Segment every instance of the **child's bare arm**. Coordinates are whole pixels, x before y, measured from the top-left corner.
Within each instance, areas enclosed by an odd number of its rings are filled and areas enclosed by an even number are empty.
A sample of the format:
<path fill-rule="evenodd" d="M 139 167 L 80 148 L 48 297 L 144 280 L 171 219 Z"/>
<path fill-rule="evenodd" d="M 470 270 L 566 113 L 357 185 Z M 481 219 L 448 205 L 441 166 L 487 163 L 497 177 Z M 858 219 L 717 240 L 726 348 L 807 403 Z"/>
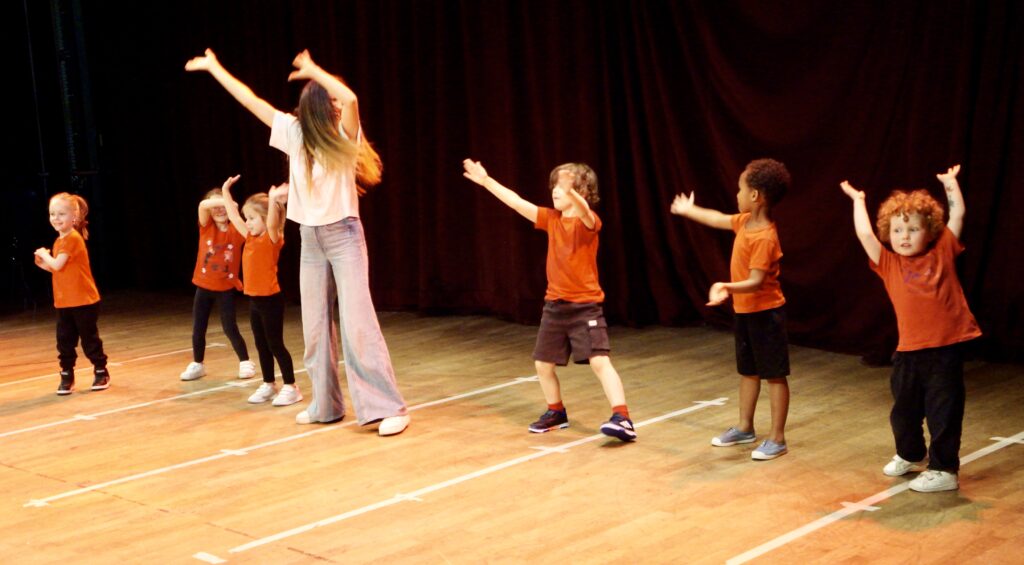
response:
<path fill-rule="evenodd" d="M 866 206 L 864 192 L 855 189 L 849 182 L 844 180 L 840 185 L 844 193 L 848 195 L 853 202 L 854 225 L 856 234 L 869 258 L 873 263 L 878 264 L 881 254 L 882 245 L 873 231 Z"/>
<path fill-rule="evenodd" d="M 233 198 L 230 192 L 231 187 L 240 177 L 240 175 L 236 175 L 227 179 L 222 186 L 222 190 L 224 206 L 229 219 L 234 227 L 240 234 L 245 235 L 248 231 L 244 218 L 241 216 L 238 203 Z"/>
<path fill-rule="evenodd" d="M 272 242 L 276 244 L 283 236 L 284 220 L 284 212 L 283 205 L 278 197 L 280 194 L 280 187 L 272 187 L 269 193 L 270 197 L 269 200 L 267 220 L 267 231 Z M 287 198 L 287 184 L 283 184 L 284 187 L 285 199 Z"/>
<path fill-rule="evenodd" d="M 573 189 L 568 189 L 566 194 L 572 204 L 574 212 L 581 220 L 587 229 L 592 229 L 596 226 L 596 221 L 590 209 L 589 204 L 580 194 Z"/>
<path fill-rule="evenodd" d="M 691 192 L 689 196 L 682 192 L 676 196 L 670 208 L 671 213 L 693 220 L 713 228 L 728 230 L 732 230 L 731 216 L 727 215 L 715 210 L 699 207 L 694 204 L 695 192 Z"/>
<path fill-rule="evenodd" d="M 724 302 L 731 294 L 742 293 L 750 293 L 755 292 L 760 289 L 763 284 L 766 273 L 763 269 L 751 269 L 748 279 L 743 281 L 726 283 L 724 282 L 717 282 L 713 284 L 709 291 L 709 299 L 708 306 L 715 306 Z"/>
<path fill-rule="evenodd" d="M 293 66 L 297 69 L 289 75 L 288 80 L 313 80 L 322 86 L 341 107 L 341 125 L 350 139 L 355 141 L 359 126 L 358 100 L 356 94 L 338 77 L 327 72 L 313 62 L 308 50 L 302 50 L 293 61 Z"/>
<path fill-rule="evenodd" d="M 203 56 L 196 57 L 188 61 L 185 66 L 185 71 L 205 71 L 212 75 L 232 96 L 266 125 L 271 127 L 276 109 L 264 100 L 255 95 L 251 89 L 228 72 L 219 62 L 212 49 L 206 49 Z"/>
<path fill-rule="evenodd" d="M 225 206 L 224 198 L 216 196 L 212 196 L 201 201 L 198 206 L 198 220 L 200 226 L 205 227 L 209 222 L 211 218 L 211 209 L 217 207 L 221 207 Z"/>
<path fill-rule="evenodd" d="M 65 266 L 69 257 L 67 253 L 59 253 L 57 257 L 53 257 L 47 248 L 40 248 L 35 251 L 35 263 L 45 270 L 52 272 L 60 272 Z"/>
<path fill-rule="evenodd" d="M 505 187 L 489 176 L 480 162 L 467 159 L 463 162 L 465 171 L 464 177 L 484 187 L 501 201 L 531 222 L 536 224 L 538 212 L 537 206 L 525 200 L 509 188 Z"/>
<path fill-rule="evenodd" d="M 961 190 L 956 178 L 960 169 L 960 165 L 958 164 L 949 168 L 945 174 L 941 173 L 936 175 L 943 185 L 946 193 L 948 204 L 949 219 L 947 225 L 950 231 L 959 239 L 963 224 L 963 220 L 965 215 L 965 206 Z"/>

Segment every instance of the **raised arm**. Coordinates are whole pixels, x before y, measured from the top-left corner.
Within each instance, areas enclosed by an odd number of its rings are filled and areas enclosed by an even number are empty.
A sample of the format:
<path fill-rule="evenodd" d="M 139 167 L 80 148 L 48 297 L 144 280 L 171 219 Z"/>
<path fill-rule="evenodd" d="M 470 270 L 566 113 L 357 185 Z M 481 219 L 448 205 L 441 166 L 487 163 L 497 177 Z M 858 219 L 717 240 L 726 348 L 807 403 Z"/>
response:
<path fill-rule="evenodd" d="M 464 177 L 484 187 L 501 201 L 531 222 L 536 224 L 538 212 L 537 206 L 527 201 L 510 189 L 502 185 L 492 178 L 488 176 L 487 172 L 480 162 L 465 159 L 463 163 L 465 171 Z"/>
<path fill-rule="evenodd" d="M 220 63 L 211 49 L 206 49 L 203 56 L 196 57 L 188 61 L 185 66 L 185 71 L 205 71 L 212 75 L 231 95 L 268 127 L 272 126 L 275 111 L 274 107 L 264 100 L 255 95 L 251 89 L 228 72 Z"/>
<path fill-rule="evenodd" d="M 960 169 L 960 165 L 958 164 L 949 168 L 945 174 L 941 173 L 936 175 L 943 185 L 946 193 L 948 205 L 949 218 L 947 224 L 950 231 L 959 239 L 962 229 L 965 212 L 965 206 L 960 187 L 956 178 Z"/>
<path fill-rule="evenodd" d="M 225 207 L 225 202 L 223 198 L 218 196 L 212 196 L 201 201 L 198 206 L 198 222 L 201 227 L 205 227 L 210 222 L 212 215 L 211 209 L 218 207 Z"/>
<path fill-rule="evenodd" d="M 268 194 L 268 205 L 267 228 L 271 241 L 276 244 L 283 237 L 284 227 L 284 216 L 285 218 L 284 204 L 287 200 L 287 194 L 288 184 L 285 183 L 280 186 L 276 186 L 272 187 Z M 282 192 L 282 187 L 284 197 L 283 202 L 280 197 Z"/>
<path fill-rule="evenodd" d="M 670 208 L 671 213 L 696 221 L 707 226 L 719 229 L 728 230 L 732 230 L 731 216 L 727 215 L 715 210 L 699 207 L 694 204 L 695 192 L 691 192 L 687 197 L 684 192 L 676 196 Z"/>
<path fill-rule="evenodd" d="M 222 193 L 224 202 L 224 206 L 229 219 L 234 227 L 240 234 L 244 235 L 249 232 L 244 219 L 241 215 L 238 203 L 234 199 L 230 192 L 231 186 L 240 179 L 240 175 L 236 175 L 227 179 L 222 186 Z"/>
<path fill-rule="evenodd" d="M 288 80 L 313 80 L 322 86 L 331 96 L 341 109 L 341 125 L 350 140 L 355 141 L 359 126 L 359 118 L 358 101 L 355 94 L 340 78 L 325 71 L 313 61 L 308 50 L 304 50 L 293 59 L 293 66 L 297 69 L 289 75 Z"/>
<path fill-rule="evenodd" d="M 864 192 L 855 189 L 849 182 L 844 180 L 840 185 L 843 191 L 853 202 L 853 215 L 855 232 L 869 258 L 873 263 L 878 264 L 881 253 L 882 245 L 873 231 L 866 206 Z"/>
<path fill-rule="evenodd" d="M 587 229 L 592 229 L 596 226 L 596 221 L 590 209 L 589 204 L 578 192 L 571 188 L 565 191 L 572 205 L 574 212 L 581 220 Z"/>

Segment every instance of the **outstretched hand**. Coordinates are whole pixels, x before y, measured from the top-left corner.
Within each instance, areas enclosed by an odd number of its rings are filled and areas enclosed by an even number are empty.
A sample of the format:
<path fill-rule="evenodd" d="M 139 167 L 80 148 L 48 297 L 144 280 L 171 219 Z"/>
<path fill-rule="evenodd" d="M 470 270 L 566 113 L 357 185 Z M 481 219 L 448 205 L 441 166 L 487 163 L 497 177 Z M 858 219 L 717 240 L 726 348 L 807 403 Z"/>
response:
<path fill-rule="evenodd" d="M 288 77 L 288 81 L 301 80 L 312 80 L 314 71 L 318 68 L 311 57 L 307 48 L 295 56 L 292 63 L 296 70 L 290 73 Z"/>
<path fill-rule="evenodd" d="M 864 192 L 856 189 L 846 180 L 845 180 L 840 183 L 840 185 L 844 193 L 852 199 L 854 200 L 866 198 Z"/>
<path fill-rule="evenodd" d="M 463 164 L 465 170 L 464 177 L 478 184 L 483 185 L 489 174 L 479 161 L 473 161 L 470 159 L 464 159 Z"/>
<path fill-rule="evenodd" d="M 678 194 L 673 201 L 670 207 L 670 212 L 677 215 L 684 216 L 686 215 L 688 211 L 693 209 L 694 205 L 695 191 L 687 196 L 683 193 Z"/>
<path fill-rule="evenodd" d="M 715 282 L 711 287 L 709 291 L 709 300 L 706 306 L 716 306 L 725 302 L 729 296 L 729 292 L 726 288 L 725 283 L 719 282 Z"/>
<path fill-rule="evenodd" d="M 268 193 L 268 197 L 272 202 L 276 202 L 280 204 L 286 203 L 289 189 L 289 183 L 285 182 L 277 186 L 272 186 Z"/>
<path fill-rule="evenodd" d="M 941 181 L 944 186 L 948 186 L 951 184 L 956 182 L 956 178 L 958 174 L 960 169 L 960 165 L 958 164 L 948 168 L 947 173 L 940 173 L 935 176 Z"/>
<path fill-rule="evenodd" d="M 219 64 L 216 56 L 211 49 L 207 48 L 204 55 L 193 58 L 186 62 L 185 69 L 187 71 L 208 71 L 213 67 Z"/>
<path fill-rule="evenodd" d="M 223 196 L 226 201 L 234 201 L 230 193 L 230 189 L 240 178 L 240 174 L 227 178 L 221 187 Z"/>

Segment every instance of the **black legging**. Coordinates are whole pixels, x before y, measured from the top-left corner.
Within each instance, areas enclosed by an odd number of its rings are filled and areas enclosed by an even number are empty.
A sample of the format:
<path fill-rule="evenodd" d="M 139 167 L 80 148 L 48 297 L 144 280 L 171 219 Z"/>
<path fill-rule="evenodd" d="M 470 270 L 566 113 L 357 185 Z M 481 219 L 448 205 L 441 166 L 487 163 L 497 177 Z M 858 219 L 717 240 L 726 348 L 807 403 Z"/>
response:
<path fill-rule="evenodd" d="M 214 302 L 218 302 L 222 329 L 229 340 L 240 361 L 247 361 L 249 358 L 246 345 L 238 329 L 236 318 L 233 290 L 223 291 L 212 291 L 197 287 L 193 307 L 193 328 L 192 341 L 194 361 L 200 363 L 204 362 L 208 321 Z"/>
<path fill-rule="evenodd" d="M 283 294 L 279 293 L 269 296 L 250 296 L 250 317 L 251 327 L 259 357 L 260 366 L 264 382 L 271 383 L 275 382 L 274 363 L 275 358 L 280 366 L 284 383 L 290 385 L 294 384 L 295 380 L 291 356 L 283 341 L 284 303 Z"/>

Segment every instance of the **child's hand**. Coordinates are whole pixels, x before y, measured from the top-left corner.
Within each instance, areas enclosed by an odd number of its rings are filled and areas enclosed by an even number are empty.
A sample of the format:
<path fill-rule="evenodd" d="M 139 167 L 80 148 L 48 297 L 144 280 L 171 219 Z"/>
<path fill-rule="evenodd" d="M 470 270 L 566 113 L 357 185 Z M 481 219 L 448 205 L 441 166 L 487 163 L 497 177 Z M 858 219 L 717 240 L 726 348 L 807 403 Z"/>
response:
<path fill-rule="evenodd" d="M 235 175 L 226 179 L 222 186 L 222 194 L 225 201 L 233 204 L 234 200 L 230 193 L 230 189 L 239 179 L 241 175 Z"/>
<path fill-rule="evenodd" d="M 298 80 L 312 80 L 314 71 L 318 68 L 311 57 L 307 48 L 299 53 L 294 59 L 292 63 L 297 70 L 290 73 L 288 79 L 289 81 Z"/>
<path fill-rule="evenodd" d="M 709 290 L 709 300 L 706 306 L 716 306 L 725 302 L 729 298 L 729 293 L 725 286 L 725 283 L 719 282 L 715 282 Z"/>
<path fill-rule="evenodd" d="M 481 164 L 479 161 L 473 161 L 469 159 L 464 159 L 463 164 L 465 170 L 464 177 L 478 184 L 483 185 L 488 176 L 486 169 Z"/>
<path fill-rule="evenodd" d="M 673 201 L 670 207 L 670 212 L 677 215 L 686 216 L 687 212 L 694 208 L 694 202 L 695 192 L 691 192 L 688 197 L 683 193 L 678 194 Z"/>
<path fill-rule="evenodd" d="M 940 173 L 935 176 L 941 181 L 944 186 L 949 186 L 956 182 L 956 178 L 958 174 L 960 169 L 960 165 L 958 164 L 949 168 L 946 173 Z"/>
<path fill-rule="evenodd" d="M 287 182 L 277 186 L 272 186 L 268 193 L 269 199 L 280 204 L 286 203 L 288 193 L 289 185 Z"/>
<path fill-rule="evenodd" d="M 185 71 L 207 71 L 219 64 L 215 54 L 211 49 L 207 48 L 204 55 L 196 57 L 188 61 L 185 66 Z"/>
<path fill-rule="evenodd" d="M 34 263 L 39 266 L 40 266 L 44 265 L 44 261 L 42 257 L 37 252 L 34 256 Z"/>
<path fill-rule="evenodd" d="M 844 193 L 848 195 L 851 199 L 856 200 L 862 200 L 866 197 L 863 191 L 856 190 L 848 181 L 845 180 L 840 183 L 840 185 Z"/>

